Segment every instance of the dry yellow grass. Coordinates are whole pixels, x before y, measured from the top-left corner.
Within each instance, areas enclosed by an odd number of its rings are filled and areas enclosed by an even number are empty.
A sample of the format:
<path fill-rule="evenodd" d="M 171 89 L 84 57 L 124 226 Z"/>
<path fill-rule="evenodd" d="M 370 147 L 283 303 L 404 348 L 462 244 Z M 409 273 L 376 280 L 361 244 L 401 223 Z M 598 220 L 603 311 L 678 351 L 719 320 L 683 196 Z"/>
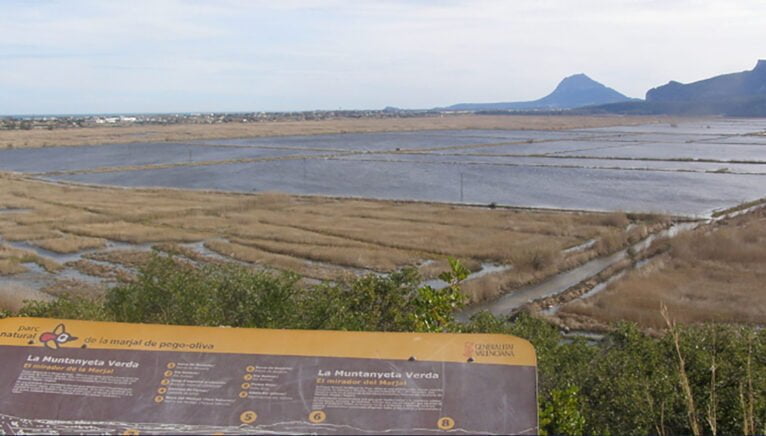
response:
<path fill-rule="evenodd" d="M 330 263 L 338 266 L 381 271 L 390 271 L 407 263 L 412 257 L 412 253 L 396 249 L 356 247 L 352 248 L 341 246 L 314 246 L 298 242 L 279 242 L 264 240 L 249 240 L 233 239 L 232 242 L 251 247 L 260 249 L 267 252 L 301 258 L 316 262 Z"/>
<path fill-rule="evenodd" d="M 137 222 L 116 221 L 112 222 L 66 225 L 61 228 L 73 234 L 86 235 L 95 238 L 107 238 L 113 240 L 136 244 L 152 242 L 189 242 L 198 241 L 204 239 L 205 235 L 201 233 L 190 231 L 181 231 L 166 227 L 162 227 L 147 225 Z"/>
<path fill-rule="evenodd" d="M 91 145 L 113 143 L 176 141 L 267 136 L 304 135 L 339 133 L 456 129 L 521 129 L 550 130 L 644 124 L 652 122 L 670 122 L 674 119 L 665 117 L 565 116 L 502 116 L 447 115 L 440 117 L 428 117 L 375 119 L 371 118 L 355 119 L 350 118 L 316 121 L 299 121 L 186 125 L 117 127 L 113 126 L 44 130 L 28 130 L 0 131 L 0 148 L 16 148 Z"/>
<path fill-rule="evenodd" d="M 191 248 L 174 243 L 161 243 L 159 244 L 155 244 L 152 248 L 161 252 L 173 255 L 174 256 L 180 257 L 203 264 L 224 264 L 233 263 L 231 259 L 210 255 L 203 254 Z"/>
<path fill-rule="evenodd" d="M 50 238 L 55 238 L 57 234 L 56 231 L 47 225 L 22 225 L 15 222 L 7 221 L 0 221 L 0 236 L 9 241 L 17 242 L 24 241 L 31 242 L 39 239 Z"/>
<path fill-rule="evenodd" d="M 21 263 L 35 263 L 49 272 L 54 273 L 63 269 L 63 266 L 51 259 L 40 256 L 31 251 L 12 247 L 4 244 L 0 244 L 0 271 L 0 275 L 5 275 L 16 274 L 27 270 Z"/>
<path fill-rule="evenodd" d="M 207 248 L 220 254 L 226 256 L 245 262 L 251 263 L 264 268 L 277 269 L 288 272 L 293 272 L 305 277 L 320 280 L 336 280 L 351 273 L 349 271 L 333 265 L 316 265 L 299 258 L 287 255 L 277 254 L 246 246 L 234 243 L 216 240 L 205 242 Z"/>
<path fill-rule="evenodd" d="M 593 298 L 571 302 L 561 309 L 562 318 L 571 315 L 592 318 L 600 322 L 623 320 L 635 321 L 646 327 L 663 328 L 664 322 L 660 313 L 661 302 L 666 305 L 672 317 L 680 322 L 688 323 L 708 321 L 745 323 L 759 325 L 766 323 L 766 294 L 763 287 L 766 282 L 766 212 L 762 210 L 730 220 L 727 224 L 707 226 L 669 240 L 670 251 L 643 268 L 630 273 Z"/>
<path fill-rule="evenodd" d="M 106 240 L 101 238 L 96 238 L 68 235 L 64 235 L 60 237 L 34 240 L 32 243 L 37 246 L 53 252 L 65 254 L 70 253 L 76 253 L 88 249 L 95 249 L 104 247 L 106 244 Z"/>
<path fill-rule="evenodd" d="M 130 267 L 138 267 L 146 263 L 151 259 L 152 255 L 151 251 L 129 250 L 113 250 L 103 252 L 91 253 L 84 256 L 88 259 L 122 265 Z"/>
<path fill-rule="evenodd" d="M 509 263 L 513 265 L 513 269 L 488 274 L 467 281 L 462 284 L 462 289 L 472 303 L 493 299 L 504 293 L 521 287 L 539 282 L 559 272 L 571 269 L 605 253 L 598 248 L 583 251 L 564 254 L 556 245 L 550 244 L 530 248 L 514 253 Z"/>
<path fill-rule="evenodd" d="M 8 275 L 12 275 L 22 273 L 27 271 L 27 268 L 23 265 L 16 259 L 0 259 L 0 276 Z"/>
<path fill-rule="evenodd" d="M 448 256 L 457 257 L 474 269 L 487 262 L 515 265 L 512 270 L 487 277 L 468 286 L 474 300 L 488 298 L 571 267 L 626 244 L 632 233 L 644 227 L 639 223 L 627 232 L 628 219 L 622 214 L 541 211 L 404 202 L 293 196 L 278 194 L 244 194 L 164 189 L 131 189 L 51 183 L 15 175 L 0 174 L 0 207 L 23 204 L 25 211 L 0 216 L 0 235 L 7 239 L 22 240 L 56 251 L 67 252 L 112 240 L 138 244 L 171 244 L 204 242 L 207 247 L 225 256 L 264 267 L 294 271 L 309 278 L 332 279 L 345 274 L 372 271 L 385 273 L 409 265 L 419 265 L 428 260 L 442 266 Z M 123 252 L 104 251 L 88 257 L 133 266 L 145 259 L 146 253 L 127 258 Z M 564 255 L 561 250 L 595 240 L 594 247 Z M 428 276 L 437 274 L 432 266 Z"/>
<path fill-rule="evenodd" d="M 67 266 L 75 269 L 81 273 L 96 277 L 119 280 L 125 282 L 130 282 L 134 280 L 134 277 L 127 271 L 117 267 L 98 264 L 84 259 L 71 262 L 67 262 Z"/>
<path fill-rule="evenodd" d="M 15 312 L 22 308 L 27 301 L 51 301 L 54 297 L 48 294 L 20 284 L 11 283 L 0 286 L 0 308 L 14 312 Z"/>
<path fill-rule="evenodd" d="M 103 296 L 106 292 L 106 287 L 103 285 L 98 285 L 90 283 L 84 283 L 78 280 L 66 279 L 58 279 L 42 288 L 41 292 L 56 297 L 66 295 L 93 298 Z"/>

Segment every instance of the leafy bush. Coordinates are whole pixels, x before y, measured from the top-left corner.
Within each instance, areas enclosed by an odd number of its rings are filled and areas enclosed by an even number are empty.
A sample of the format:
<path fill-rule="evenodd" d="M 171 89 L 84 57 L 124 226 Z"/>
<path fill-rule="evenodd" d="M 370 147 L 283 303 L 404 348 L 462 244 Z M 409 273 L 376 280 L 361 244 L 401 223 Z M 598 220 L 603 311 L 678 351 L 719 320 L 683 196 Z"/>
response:
<path fill-rule="evenodd" d="M 675 327 L 660 338 L 649 336 L 630 323 L 618 324 L 604 339 L 596 342 L 564 337 L 551 324 L 524 313 L 509 319 L 500 319 L 486 312 L 475 315 L 468 323 L 456 323 L 452 314 L 465 303 L 459 286 L 469 273 L 458 261 L 450 261 L 451 270 L 440 277 L 450 285 L 439 290 L 423 285 L 416 271 L 408 268 L 386 276 L 370 275 L 347 281 L 302 286 L 295 275 L 258 272 L 238 266 L 193 266 L 159 254 L 141 269 L 137 282 L 113 288 L 100 300 L 66 297 L 49 302 L 28 304 L 19 314 L 25 316 L 196 325 L 222 325 L 249 327 L 393 331 L 432 331 L 512 334 L 532 341 L 538 356 L 538 391 L 541 431 L 547 434 L 693 434 L 696 427 L 704 434 L 766 434 L 766 330 L 720 324 Z M 692 402 L 684 395 L 683 383 L 688 384 Z"/>
<path fill-rule="evenodd" d="M 236 265 L 212 265 L 197 267 L 168 256 L 154 255 L 150 262 L 140 267 L 137 281 L 110 289 L 104 297 L 96 300 L 67 296 L 48 302 L 29 303 L 19 314 L 29 316 L 185 325 L 317 329 L 385 331 L 442 331 L 455 330 L 453 312 L 465 303 L 458 284 L 469 272 L 456 260 L 450 260 L 451 270 L 439 277 L 450 285 L 438 291 L 429 286 L 419 286 L 421 280 L 414 268 L 407 268 L 386 276 L 368 275 L 349 281 L 323 283 L 312 287 L 299 286 L 297 274 L 260 272 Z"/>
<path fill-rule="evenodd" d="M 547 403 L 540 413 L 539 422 L 540 427 L 545 430 L 547 434 L 582 434 L 584 430 L 585 420 L 580 411 L 581 407 L 578 393 L 579 391 L 576 386 L 572 386 L 563 390 L 556 389 L 551 392 L 551 401 Z"/>
<path fill-rule="evenodd" d="M 156 255 L 151 261 L 141 268 L 136 282 L 111 289 L 105 297 L 104 309 L 110 319 L 117 321 L 210 326 L 215 325 L 270 328 L 291 327 L 297 315 L 293 309 L 298 299 L 297 276 L 289 274 L 276 274 L 252 271 L 239 266 L 207 266 L 200 268 L 177 262 L 173 258 Z"/>
<path fill-rule="evenodd" d="M 79 319 L 100 321 L 113 319 L 108 316 L 104 309 L 103 301 L 99 300 L 94 300 L 82 297 L 74 297 L 69 296 L 47 302 L 35 301 L 29 302 L 20 310 L 18 315 L 32 317 L 42 317 L 72 319 Z"/>

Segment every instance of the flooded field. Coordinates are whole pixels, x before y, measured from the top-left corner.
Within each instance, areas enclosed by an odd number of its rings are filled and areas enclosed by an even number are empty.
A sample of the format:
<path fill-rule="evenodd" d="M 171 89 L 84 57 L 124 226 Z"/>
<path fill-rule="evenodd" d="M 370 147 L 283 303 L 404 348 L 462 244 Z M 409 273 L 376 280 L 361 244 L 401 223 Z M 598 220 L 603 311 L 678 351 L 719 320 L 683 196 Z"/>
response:
<path fill-rule="evenodd" d="M 427 283 L 438 286 L 435 276 L 446 268 L 446 256 L 460 257 L 473 271 L 463 288 L 476 304 L 461 316 L 485 308 L 502 315 L 532 300 L 552 298 L 612 266 L 629 261 L 627 247 L 666 229 L 672 222 L 659 216 L 624 214 L 636 211 L 707 219 L 715 212 L 766 196 L 766 120 L 714 120 L 553 131 L 531 130 L 445 130 L 293 136 L 0 150 L 0 172 L 16 172 L 0 179 L 0 305 L 17 310 L 25 299 L 49 299 L 66 291 L 95 296 L 114 284 L 131 280 L 153 251 L 178 253 L 191 262 L 234 262 L 265 269 L 295 271 L 307 281 L 332 280 L 347 274 L 386 273 L 410 264 L 418 267 Z M 461 203 L 610 212 L 606 214 L 528 211 L 452 205 Z M 294 197 L 272 193 L 308 194 L 316 197 Z M 368 200 L 416 200 L 405 203 Z M 92 188 L 68 182 L 102 185 Z"/>
<path fill-rule="evenodd" d="M 184 143 L 146 143 L 66 148 L 14 149 L 0 151 L 0 170 L 23 172 L 55 180 L 134 187 L 161 187 L 207 189 L 242 192 L 282 191 L 287 193 L 348 197 L 393 199 L 571 209 L 652 212 L 701 217 L 732 206 L 766 196 L 766 137 L 756 134 L 766 130 L 766 120 L 717 120 L 555 131 L 517 130 L 467 130 L 337 134 L 195 141 Z"/>
<path fill-rule="evenodd" d="M 384 160 L 359 161 L 348 159 L 307 160 L 249 163 L 71 175 L 56 177 L 60 180 L 134 187 L 155 186 L 249 192 L 268 191 L 348 197 L 454 202 L 568 209 L 639 211 L 698 216 L 766 196 L 766 179 L 763 175 L 650 170 L 642 171 L 555 166 L 551 167 L 429 162 L 392 162 Z"/>

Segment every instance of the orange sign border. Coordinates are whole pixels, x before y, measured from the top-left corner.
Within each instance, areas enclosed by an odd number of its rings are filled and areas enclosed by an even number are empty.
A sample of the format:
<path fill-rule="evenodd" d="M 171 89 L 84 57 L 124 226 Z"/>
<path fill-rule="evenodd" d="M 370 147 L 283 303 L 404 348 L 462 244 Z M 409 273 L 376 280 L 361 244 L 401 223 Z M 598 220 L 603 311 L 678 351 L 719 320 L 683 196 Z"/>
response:
<path fill-rule="evenodd" d="M 102 349 L 255 354 L 405 360 L 413 358 L 420 361 L 464 362 L 519 366 L 536 366 L 536 354 L 533 347 L 528 341 L 514 336 L 501 334 L 365 332 L 214 327 L 206 327 L 124 323 L 15 317 L 0 319 L 0 346 L 45 346 L 39 339 L 41 334 L 52 331 L 59 324 L 64 324 L 67 331 L 79 339 L 62 345 L 61 349 L 86 347 L 92 349 Z"/>

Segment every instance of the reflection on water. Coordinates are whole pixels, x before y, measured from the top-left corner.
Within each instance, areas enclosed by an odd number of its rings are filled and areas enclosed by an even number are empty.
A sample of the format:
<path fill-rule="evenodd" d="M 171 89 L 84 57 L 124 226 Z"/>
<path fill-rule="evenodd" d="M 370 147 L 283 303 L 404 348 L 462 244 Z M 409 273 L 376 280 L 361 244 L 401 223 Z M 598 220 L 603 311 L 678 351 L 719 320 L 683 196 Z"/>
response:
<path fill-rule="evenodd" d="M 509 270 L 513 267 L 510 265 L 503 265 L 491 263 L 482 263 L 480 270 L 472 273 L 464 280 L 464 283 L 484 276 L 490 274 Z M 425 285 L 430 286 L 435 289 L 442 289 L 448 286 L 448 283 L 438 279 L 425 280 L 422 284 Z"/>
<path fill-rule="evenodd" d="M 42 173 L 59 170 L 86 170 L 91 168 L 116 167 L 106 173 L 48 174 L 60 180 L 126 186 L 189 188 L 246 192 L 277 191 L 298 194 L 395 199 L 589 210 L 616 210 L 665 213 L 698 217 L 708 217 L 712 212 L 766 196 L 766 140 L 743 134 L 766 129 L 764 120 L 716 120 L 703 124 L 691 122 L 674 127 L 665 124 L 567 131 L 450 131 L 371 133 L 241 139 L 187 143 L 111 145 L 62 149 L 0 150 L 0 169 Z M 116 168 L 123 165 L 168 164 L 172 167 L 127 171 Z M 237 163 L 235 159 L 251 159 Z"/>

